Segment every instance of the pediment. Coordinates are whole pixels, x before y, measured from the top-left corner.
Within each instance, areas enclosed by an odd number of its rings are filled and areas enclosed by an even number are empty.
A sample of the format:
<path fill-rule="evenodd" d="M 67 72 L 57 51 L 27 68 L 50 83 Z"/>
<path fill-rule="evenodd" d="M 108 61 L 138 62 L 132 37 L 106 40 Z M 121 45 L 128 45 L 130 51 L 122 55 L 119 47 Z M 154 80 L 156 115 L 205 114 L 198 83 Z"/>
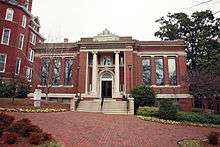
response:
<path fill-rule="evenodd" d="M 98 35 L 93 37 L 93 41 L 119 41 L 119 36 L 116 35 L 112 33 L 107 29 L 104 30 L 99 34 Z"/>

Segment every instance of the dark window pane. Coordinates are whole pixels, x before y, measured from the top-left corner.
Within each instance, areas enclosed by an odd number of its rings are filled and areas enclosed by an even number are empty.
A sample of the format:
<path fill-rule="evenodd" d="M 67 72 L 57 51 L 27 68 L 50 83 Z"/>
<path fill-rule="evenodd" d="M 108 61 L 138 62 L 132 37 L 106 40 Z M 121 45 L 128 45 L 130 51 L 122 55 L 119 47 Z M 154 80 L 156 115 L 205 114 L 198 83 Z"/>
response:
<path fill-rule="evenodd" d="M 164 84 L 164 80 L 163 65 L 163 59 L 162 58 L 158 58 L 155 60 L 156 64 L 156 84 L 159 85 L 163 85 Z"/>
<path fill-rule="evenodd" d="M 67 85 L 72 85 L 72 73 L 73 59 L 71 58 L 66 58 L 65 61 L 65 75 L 64 84 Z"/>
<path fill-rule="evenodd" d="M 41 70 L 41 85 L 45 85 L 48 84 L 48 80 L 49 76 L 48 78 L 49 74 L 50 63 L 50 59 L 48 58 L 44 58 L 42 59 Z"/>
<path fill-rule="evenodd" d="M 54 59 L 54 63 L 53 67 L 54 65 L 53 72 L 54 70 L 53 77 L 53 85 L 59 85 L 60 84 L 61 72 L 61 58 L 56 58 Z"/>
<path fill-rule="evenodd" d="M 151 73 L 150 69 L 151 71 L 150 63 L 150 59 L 145 59 L 142 61 L 143 73 L 143 81 L 145 85 L 150 85 L 151 83 Z"/>
<path fill-rule="evenodd" d="M 176 85 L 177 84 L 176 75 L 176 63 L 175 58 L 170 58 L 169 60 L 168 58 L 168 63 L 169 77 L 169 84 L 172 85 Z"/>

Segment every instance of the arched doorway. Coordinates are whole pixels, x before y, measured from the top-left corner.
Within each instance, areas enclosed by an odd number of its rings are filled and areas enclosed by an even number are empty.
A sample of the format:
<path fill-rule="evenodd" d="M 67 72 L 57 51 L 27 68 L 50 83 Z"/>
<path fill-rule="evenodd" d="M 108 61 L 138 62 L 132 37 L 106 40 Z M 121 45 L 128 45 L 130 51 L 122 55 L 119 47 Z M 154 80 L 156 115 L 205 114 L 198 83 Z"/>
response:
<path fill-rule="evenodd" d="M 112 98 L 113 89 L 112 84 L 113 86 L 113 78 L 112 74 L 108 72 L 104 72 L 101 76 L 100 80 L 101 84 L 100 82 L 101 86 L 100 84 L 101 97 L 104 98 Z"/>

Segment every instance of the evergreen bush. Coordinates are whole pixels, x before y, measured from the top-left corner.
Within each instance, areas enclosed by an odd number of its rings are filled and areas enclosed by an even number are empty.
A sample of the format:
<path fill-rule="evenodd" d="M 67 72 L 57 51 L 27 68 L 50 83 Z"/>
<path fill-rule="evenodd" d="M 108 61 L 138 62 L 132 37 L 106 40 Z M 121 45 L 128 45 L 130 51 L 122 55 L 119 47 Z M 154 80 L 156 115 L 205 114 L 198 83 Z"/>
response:
<path fill-rule="evenodd" d="M 177 118 L 177 111 L 178 113 L 177 105 L 176 107 L 173 103 L 173 100 L 169 99 L 163 99 L 159 101 L 159 117 L 163 119 L 174 120 Z"/>
<path fill-rule="evenodd" d="M 148 86 L 144 85 L 141 85 L 137 87 L 133 90 L 132 95 L 134 99 L 134 109 L 136 114 L 137 109 L 142 106 L 142 107 L 145 106 L 150 106 L 148 107 L 154 106 L 156 97 L 154 92 L 152 88 Z"/>

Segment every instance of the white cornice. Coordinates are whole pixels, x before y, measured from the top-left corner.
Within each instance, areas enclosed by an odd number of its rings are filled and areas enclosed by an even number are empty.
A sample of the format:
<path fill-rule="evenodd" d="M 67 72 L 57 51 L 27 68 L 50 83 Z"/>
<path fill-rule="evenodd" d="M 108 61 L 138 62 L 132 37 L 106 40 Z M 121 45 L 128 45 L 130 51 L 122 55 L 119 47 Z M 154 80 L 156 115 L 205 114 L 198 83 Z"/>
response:
<path fill-rule="evenodd" d="M 150 51 L 146 51 L 144 52 L 138 52 L 137 54 L 142 57 L 147 56 L 185 56 L 186 58 L 187 54 L 185 51 L 181 51 L 173 52 L 168 51 L 154 52 Z"/>

